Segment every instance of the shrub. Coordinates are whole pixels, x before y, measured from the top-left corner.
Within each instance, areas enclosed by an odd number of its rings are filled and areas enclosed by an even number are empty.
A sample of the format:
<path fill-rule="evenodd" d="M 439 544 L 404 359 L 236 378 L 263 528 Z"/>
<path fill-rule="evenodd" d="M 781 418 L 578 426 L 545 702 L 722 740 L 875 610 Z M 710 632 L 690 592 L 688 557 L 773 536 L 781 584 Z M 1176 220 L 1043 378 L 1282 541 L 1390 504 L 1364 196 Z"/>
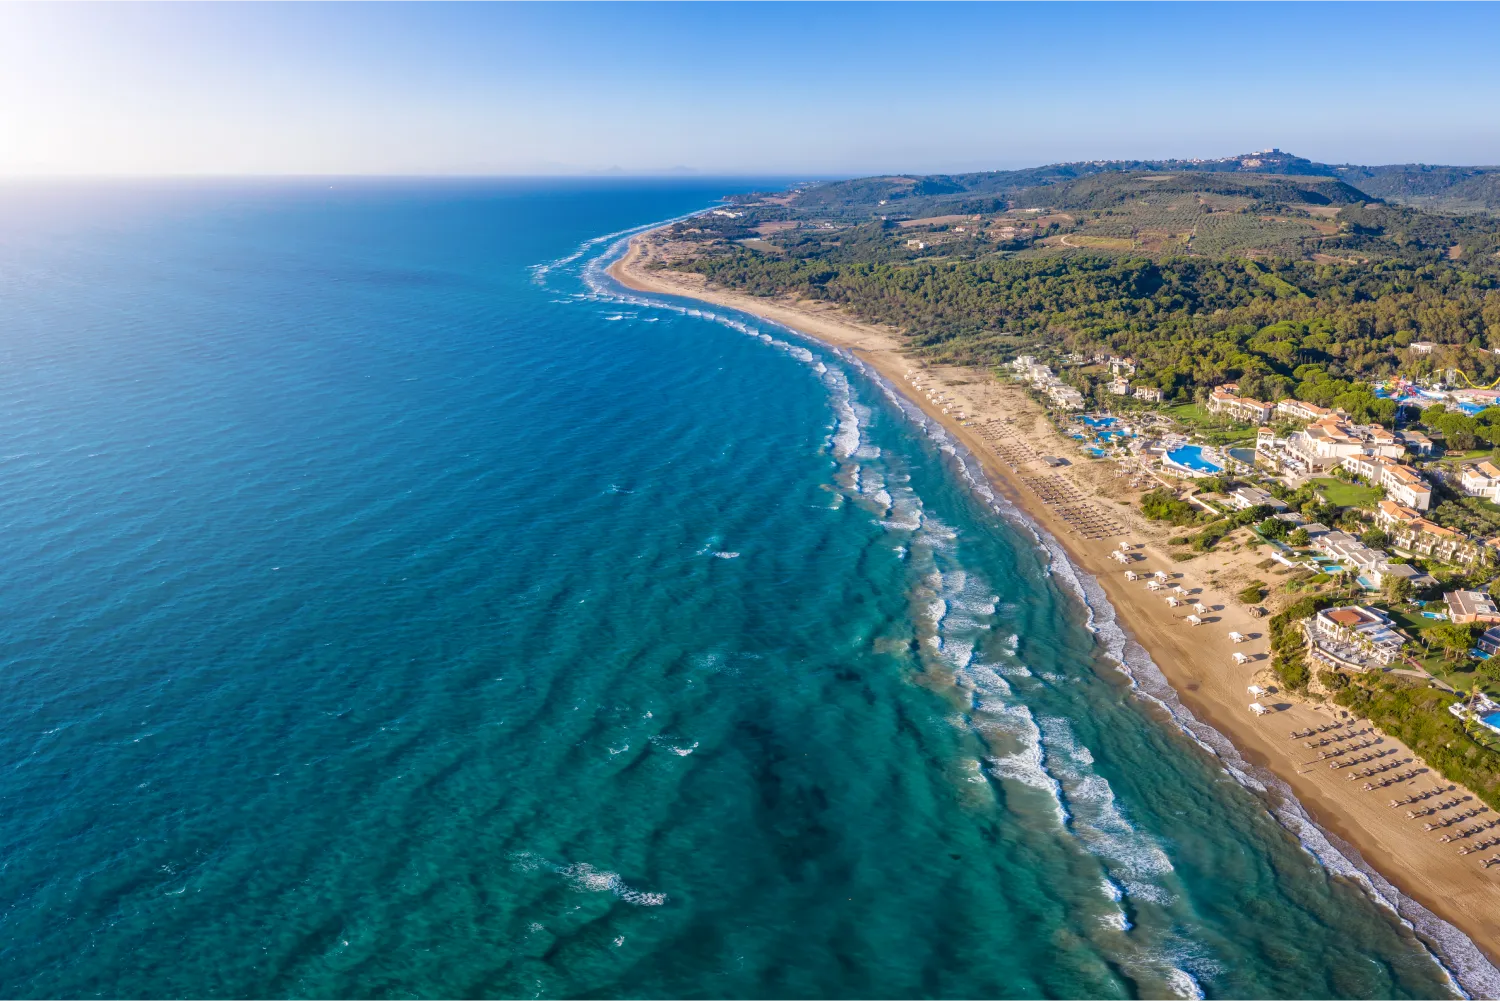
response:
<path fill-rule="evenodd" d="M 1331 691 L 1337 692 L 1349 686 L 1350 680 L 1346 674 L 1329 669 L 1318 671 L 1318 680 Z"/>
<path fill-rule="evenodd" d="M 1331 597 L 1309 596 L 1298 600 L 1270 619 L 1270 632 L 1273 669 L 1284 686 L 1293 691 L 1305 692 L 1311 675 L 1305 659 L 1303 637 L 1299 623 L 1331 603 Z"/>
<path fill-rule="evenodd" d="M 1289 533 L 1289 525 L 1285 521 L 1273 517 L 1267 518 L 1258 525 L 1258 530 L 1261 535 L 1269 539 L 1280 539 L 1286 537 Z"/>
<path fill-rule="evenodd" d="M 1264 582 L 1257 580 L 1248 585 L 1240 592 L 1238 596 L 1241 601 L 1248 604 L 1257 604 L 1264 599 L 1266 592 Z"/>
<path fill-rule="evenodd" d="M 1191 504 L 1181 500 L 1170 490 L 1163 488 L 1158 488 L 1144 495 L 1141 501 L 1141 508 L 1144 515 L 1153 520 L 1165 521 L 1178 526 L 1192 524 L 1198 520 L 1198 514 Z"/>
<path fill-rule="evenodd" d="M 1479 744 L 1467 735 L 1459 721 L 1445 710 L 1455 697 L 1436 689 L 1410 684 L 1399 678 L 1373 676 L 1354 679 L 1334 696 L 1338 704 L 1369 719 L 1380 728 L 1405 743 L 1446 779 L 1466 785 L 1491 807 L 1500 808 L 1500 756 Z"/>

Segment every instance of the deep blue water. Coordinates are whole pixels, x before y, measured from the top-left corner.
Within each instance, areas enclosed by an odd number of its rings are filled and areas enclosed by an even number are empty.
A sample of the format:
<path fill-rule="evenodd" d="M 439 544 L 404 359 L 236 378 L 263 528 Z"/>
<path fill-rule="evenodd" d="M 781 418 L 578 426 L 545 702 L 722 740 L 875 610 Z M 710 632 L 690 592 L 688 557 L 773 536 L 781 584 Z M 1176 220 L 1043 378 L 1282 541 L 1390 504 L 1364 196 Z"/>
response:
<path fill-rule="evenodd" d="M 965 478 L 962 459 L 848 360 L 742 317 L 693 315 L 692 303 L 615 298 L 596 266 L 613 241 L 591 239 L 703 207 L 737 182 L 13 186 L 0 199 L 0 996 L 537 996 L 1064 996 L 1429 997 L 1449 992 L 1437 925 L 1417 936 L 1326 848 L 1324 869 L 1267 805 L 1130 683 L 1107 607 L 1090 616 L 1065 565 Z"/>

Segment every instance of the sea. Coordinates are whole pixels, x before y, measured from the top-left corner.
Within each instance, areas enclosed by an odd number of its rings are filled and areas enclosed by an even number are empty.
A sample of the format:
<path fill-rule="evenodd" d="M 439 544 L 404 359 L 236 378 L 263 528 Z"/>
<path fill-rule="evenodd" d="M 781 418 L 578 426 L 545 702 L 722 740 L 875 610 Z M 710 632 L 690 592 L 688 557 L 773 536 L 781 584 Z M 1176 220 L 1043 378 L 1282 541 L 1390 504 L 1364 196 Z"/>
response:
<path fill-rule="evenodd" d="M 15 997 L 223 998 L 1447 997 L 1500 991 L 1500 979 L 1468 940 L 1400 894 L 1311 824 L 1290 795 L 1184 710 L 1098 591 L 1052 540 L 987 488 L 971 457 L 858 360 L 748 314 L 619 288 L 603 270 L 632 232 L 784 179 L 15 182 L 0 189 L 0 996 Z"/>

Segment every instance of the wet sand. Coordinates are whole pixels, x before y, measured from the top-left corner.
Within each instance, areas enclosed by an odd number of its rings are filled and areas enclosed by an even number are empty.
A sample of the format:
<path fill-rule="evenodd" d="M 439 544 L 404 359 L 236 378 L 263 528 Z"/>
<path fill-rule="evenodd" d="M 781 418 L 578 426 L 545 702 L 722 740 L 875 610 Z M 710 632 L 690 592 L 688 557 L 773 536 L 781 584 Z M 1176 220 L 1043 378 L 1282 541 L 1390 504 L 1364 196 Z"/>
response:
<path fill-rule="evenodd" d="M 1229 739 L 1249 763 L 1269 770 L 1285 782 L 1317 825 L 1352 846 L 1367 863 L 1402 892 L 1462 931 L 1495 962 L 1500 953 L 1500 866 L 1485 871 L 1478 859 L 1500 853 L 1500 848 L 1459 857 L 1461 841 L 1442 845 L 1438 831 L 1423 832 L 1424 819 L 1407 819 L 1407 807 L 1391 808 L 1390 800 L 1448 784 L 1418 761 L 1370 779 L 1349 780 L 1361 767 L 1333 769 L 1290 733 L 1334 722 L 1332 709 L 1279 693 L 1270 666 L 1267 624 L 1234 597 L 1248 579 L 1277 580 L 1270 572 L 1255 567 L 1265 557 L 1249 549 L 1176 563 L 1165 552 L 1165 531 L 1141 518 L 1129 500 L 1140 492 L 1114 461 L 1081 457 L 1077 443 L 1058 433 L 1022 388 L 977 368 L 925 365 L 904 353 L 898 331 L 856 321 L 829 304 L 758 297 L 706 286 L 702 277 L 648 267 L 672 252 L 651 233 L 632 239 L 627 255 L 608 269 L 615 279 L 636 290 L 684 296 L 758 315 L 855 353 L 973 451 L 996 487 L 1062 544 L 1073 562 L 1100 582 L 1123 628 L 1148 651 L 1187 709 Z M 1169 607 L 1165 591 L 1148 591 L 1145 574 L 1166 570 L 1185 594 L 1179 607 Z M 1407 747 L 1387 736 L 1369 750 L 1397 751 L 1363 767 L 1416 758 Z M 1110 556 L 1121 542 L 1134 543 L 1137 557 L 1129 566 L 1142 580 L 1126 581 L 1126 568 Z M 1363 784 L 1418 769 L 1421 774 L 1385 788 L 1363 792 Z M 1257 700 L 1274 711 L 1261 717 L 1250 712 L 1252 683 L 1272 691 Z M 1185 621 L 1197 602 L 1207 607 L 1197 627 Z M 1064 456 L 1071 464 L 1055 469 L 1041 460 L 1041 455 Z M 1470 794 L 1460 787 L 1439 802 Z M 1469 842 L 1500 835 L 1499 826 Z M 1231 630 L 1248 637 L 1243 643 L 1230 641 Z M 1249 659 L 1235 664 L 1237 651 Z"/>

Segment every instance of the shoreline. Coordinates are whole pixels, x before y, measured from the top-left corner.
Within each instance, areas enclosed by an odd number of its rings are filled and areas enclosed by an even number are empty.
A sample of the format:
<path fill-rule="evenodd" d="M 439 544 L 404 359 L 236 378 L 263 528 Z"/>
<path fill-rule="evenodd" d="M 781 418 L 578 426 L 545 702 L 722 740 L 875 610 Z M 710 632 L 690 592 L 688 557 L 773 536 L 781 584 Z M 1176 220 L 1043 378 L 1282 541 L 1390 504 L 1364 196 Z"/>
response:
<path fill-rule="evenodd" d="M 1175 562 L 1158 546 L 1164 533 L 1094 487 L 1113 463 L 1076 460 L 1060 471 L 1044 465 L 1038 452 L 1069 456 L 1078 454 L 1018 387 L 997 380 L 985 370 L 951 365 L 928 365 L 907 355 L 897 331 L 857 321 L 826 304 L 763 298 L 706 286 L 698 276 L 648 271 L 643 266 L 659 253 L 651 231 L 630 237 L 627 250 L 605 270 L 617 283 L 636 291 L 679 296 L 761 317 L 853 355 L 968 451 L 993 489 L 1046 534 L 1080 575 L 1092 577 L 1128 647 L 1134 642 L 1144 651 L 1171 700 L 1228 744 L 1238 763 L 1216 750 L 1226 767 L 1266 772 L 1276 780 L 1265 794 L 1274 815 L 1307 847 L 1307 838 L 1293 826 L 1304 818 L 1361 872 L 1345 878 L 1377 878 L 1371 889 L 1383 898 L 1390 888 L 1463 934 L 1490 967 L 1500 965 L 1500 883 L 1473 858 L 1463 859 L 1388 804 L 1391 797 L 1435 786 L 1435 773 L 1367 794 L 1307 759 L 1314 755 L 1286 734 L 1330 721 L 1329 712 L 1297 699 L 1271 695 L 1276 713 L 1262 719 L 1249 715 L 1247 685 L 1273 688 L 1265 624 L 1232 598 L 1237 586 L 1212 575 L 1243 571 L 1255 555 L 1224 557 L 1217 568 Z M 1213 609 L 1201 628 L 1193 628 L 1139 582 L 1129 584 L 1109 554 L 1121 540 L 1135 543 L 1144 557 L 1133 568 L 1170 571 L 1192 597 Z M 1398 907 L 1398 912 L 1450 965 L 1450 973 L 1466 982 L 1463 959 L 1421 913 Z M 1114 655 L 1148 697 L 1164 703 L 1174 722 L 1202 742 L 1128 660 Z M 1494 993 L 1494 969 L 1470 971 Z M 1097 616 L 1084 582 L 1077 581 L 1077 598 Z M 1226 637 L 1233 629 L 1251 638 L 1236 647 Z M 1383 734 L 1385 744 L 1414 757 L 1401 743 Z M 1247 664 L 1232 664 L 1235 651 L 1253 656 Z M 1091 529 L 1100 523 L 1119 530 L 1102 535 Z M 967 426 L 949 408 L 969 416 Z M 1288 793 L 1296 807 L 1282 806 Z"/>

